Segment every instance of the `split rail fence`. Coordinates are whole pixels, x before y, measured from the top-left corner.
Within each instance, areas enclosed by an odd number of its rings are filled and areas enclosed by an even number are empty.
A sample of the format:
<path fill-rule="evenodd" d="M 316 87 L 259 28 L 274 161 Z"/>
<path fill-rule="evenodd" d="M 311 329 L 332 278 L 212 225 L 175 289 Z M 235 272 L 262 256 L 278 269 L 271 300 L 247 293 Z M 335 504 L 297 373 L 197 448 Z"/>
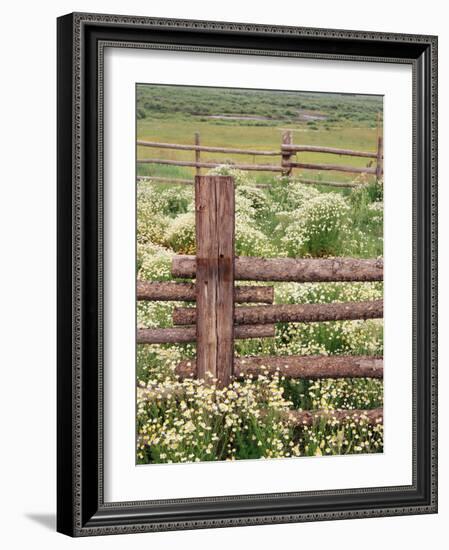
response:
<path fill-rule="evenodd" d="M 383 138 L 379 136 L 377 142 L 377 150 L 373 152 L 318 146 L 294 144 L 291 130 L 282 133 L 282 141 L 279 150 L 258 150 L 223 147 L 217 147 L 201 145 L 199 133 L 195 133 L 195 144 L 177 144 L 138 140 L 137 145 L 141 147 L 195 152 L 195 159 L 191 161 L 156 158 L 141 158 L 137 160 L 137 164 L 153 164 L 196 168 L 196 175 L 201 175 L 201 168 L 212 169 L 231 161 L 221 162 L 200 159 L 202 152 L 223 154 L 270 157 L 280 157 L 280 164 L 256 163 L 244 163 L 232 162 L 233 168 L 250 171 L 273 172 L 287 176 L 292 174 L 293 169 L 328 171 L 333 171 L 358 174 L 372 174 L 379 180 L 383 174 Z M 327 154 L 371 159 L 368 166 L 360 166 L 303 162 L 299 160 L 302 152 Z M 146 176 L 139 176 L 138 180 L 148 180 L 156 182 L 173 182 L 183 184 L 194 184 L 193 180 L 185 178 Z M 340 187 L 353 187 L 357 184 L 351 182 L 344 182 L 313 180 L 301 178 L 302 183 L 318 184 Z"/>
<path fill-rule="evenodd" d="M 383 300 L 319 304 L 274 304 L 274 288 L 270 286 L 249 286 L 235 285 L 235 281 L 300 282 L 383 281 L 383 260 L 346 258 L 314 259 L 234 257 L 235 197 L 233 177 L 225 176 L 195 176 L 196 244 L 196 256 L 175 256 L 172 263 L 172 274 L 175 278 L 195 279 L 195 282 L 137 282 L 137 300 L 151 300 L 196 302 L 195 307 L 175 307 L 173 313 L 174 328 L 138 329 L 137 340 L 138 344 L 150 344 L 196 342 L 196 359 L 182 362 L 176 367 L 179 377 L 198 377 L 206 380 L 215 379 L 220 387 L 228 385 L 233 378 L 263 373 L 272 374 L 276 373 L 291 378 L 303 379 L 360 377 L 383 378 L 383 358 L 368 356 L 268 356 L 234 357 L 234 339 L 275 337 L 275 323 L 305 323 L 342 320 L 383 318 Z M 363 415 L 374 424 L 382 421 L 383 413 L 382 408 L 367 410 L 355 410 L 332 411 L 333 417 L 342 420 Z M 296 424 L 311 424 L 318 418 L 329 416 L 330 411 L 291 411 L 290 420 Z"/>

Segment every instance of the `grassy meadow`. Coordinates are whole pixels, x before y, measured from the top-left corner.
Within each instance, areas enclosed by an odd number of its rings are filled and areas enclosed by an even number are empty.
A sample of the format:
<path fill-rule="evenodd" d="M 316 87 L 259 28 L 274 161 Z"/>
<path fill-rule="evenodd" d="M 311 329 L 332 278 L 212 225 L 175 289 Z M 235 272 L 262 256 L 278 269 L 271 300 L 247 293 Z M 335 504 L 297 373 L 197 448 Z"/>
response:
<path fill-rule="evenodd" d="M 280 375 L 249 377 L 220 390 L 199 380 L 179 380 L 174 369 L 181 360 L 195 357 L 195 343 L 189 344 L 138 345 L 137 355 L 137 460 L 139 464 L 331 455 L 383 452 L 383 425 L 370 426 L 364 417 L 341 424 L 329 417 L 309 427 L 292 427 L 285 419 L 290 409 L 365 409 L 383 406 L 383 385 L 380 379 L 355 379 L 289 380 Z M 141 85 L 137 89 L 137 139 L 184 144 L 193 143 L 194 132 L 200 132 L 201 144 L 266 150 L 279 149 L 283 129 L 292 129 L 294 143 L 375 151 L 383 103 L 380 97 L 292 92 L 275 92 Z M 208 173 L 233 174 L 236 186 L 236 255 L 308 258 L 342 256 L 373 258 L 383 256 L 383 182 L 363 175 L 356 178 L 357 188 L 334 188 L 319 184 L 319 180 L 354 181 L 353 175 L 295 171 L 289 178 L 270 173 L 244 172 L 232 168 L 231 161 L 251 163 L 255 160 L 242 154 L 229 159 L 224 154 L 202 153 L 201 159 L 223 163 Z M 139 181 L 137 185 L 137 279 L 158 281 L 171 280 L 170 267 L 174 254 L 195 254 L 194 195 L 193 186 Z M 383 355 L 383 320 L 277 324 L 274 338 L 235 341 L 235 355 Z M 275 303 L 326 303 L 380 299 L 383 295 L 383 283 L 275 283 Z M 172 326 L 172 310 L 182 302 L 137 302 L 137 326 L 151 328 Z M 193 169 L 151 164 L 138 165 L 138 175 L 193 178 Z M 138 157 L 193 160 L 194 152 L 138 147 Z M 300 153 L 305 162 L 330 162 L 365 166 L 369 160 L 308 153 Z M 279 158 L 257 157 L 257 163 L 279 163 Z M 298 180 L 303 177 L 316 179 L 318 185 L 304 185 Z"/>
<path fill-rule="evenodd" d="M 279 150 L 283 130 L 292 130 L 294 144 L 315 145 L 375 152 L 377 147 L 378 122 L 382 125 L 382 98 L 375 96 L 365 96 L 258 91 L 179 87 L 175 86 L 141 86 L 137 89 L 137 138 L 143 140 L 193 145 L 195 132 L 199 132 L 202 145 L 264 150 Z M 367 166 L 372 159 L 339 156 L 320 153 L 303 152 L 296 155 L 298 161 L 316 163 L 348 164 L 359 167 Z M 225 154 L 201 152 L 201 161 L 225 163 L 229 162 L 279 164 L 279 157 L 240 155 L 229 156 Z M 138 165 L 138 174 L 186 178 L 193 177 L 194 168 L 157 165 Z M 138 147 L 138 159 L 157 158 L 173 160 L 194 160 L 194 152 Z M 354 175 L 336 172 L 330 173 L 303 170 L 301 176 L 318 180 L 349 181 Z M 272 173 L 254 172 L 254 179 L 260 183 L 271 179 Z"/>

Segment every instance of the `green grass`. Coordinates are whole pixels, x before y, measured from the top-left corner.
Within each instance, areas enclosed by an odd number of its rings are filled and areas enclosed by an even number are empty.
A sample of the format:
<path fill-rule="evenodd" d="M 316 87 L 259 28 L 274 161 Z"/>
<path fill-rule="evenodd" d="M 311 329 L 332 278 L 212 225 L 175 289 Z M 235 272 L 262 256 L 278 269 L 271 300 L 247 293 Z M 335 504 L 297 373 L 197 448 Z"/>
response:
<path fill-rule="evenodd" d="M 194 132 L 200 132 L 201 143 L 205 145 L 262 150 L 279 150 L 281 141 L 282 130 L 277 128 L 262 128 L 235 126 L 220 127 L 209 123 L 203 123 L 188 119 L 180 122 L 175 120 L 162 121 L 158 120 L 150 120 L 138 121 L 138 139 L 183 144 L 194 144 Z M 369 128 L 353 129 L 346 127 L 329 131 L 322 129 L 317 131 L 307 130 L 293 130 L 293 140 L 295 144 L 316 145 L 370 151 L 376 151 L 376 130 Z M 280 164 L 280 157 L 256 156 L 240 154 L 236 155 L 201 152 L 201 161 L 206 162 L 255 164 Z M 342 157 L 328 154 L 305 152 L 296 154 L 296 161 L 319 164 L 328 163 L 364 167 L 370 159 L 354 157 Z M 143 147 L 138 147 L 138 159 L 157 158 L 171 160 L 194 161 L 194 152 Z M 160 176 L 168 174 L 172 176 L 186 178 L 193 177 L 195 172 L 193 168 L 155 165 L 138 165 L 138 175 L 151 175 Z M 307 179 L 339 181 L 351 181 L 357 176 L 345 173 L 310 170 L 294 171 Z M 257 172 L 257 180 L 261 182 L 271 178 L 272 174 Z M 171 174 L 167 169 L 175 169 Z"/>
<path fill-rule="evenodd" d="M 267 124 L 277 121 L 291 121 L 300 122 L 309 126 L 318 125 L 329 127 L 333 124 L 349 121 L 354 127 L 363 124 L 375 127 L 382 100 L 380 96 L 374 96 L 351 94 L 327 94 L 312 92 L 281 91 L 246 89 L 153 85 L 142 84 L 137 87 L 137 110 L 139 122 L 150 117 L 164 119 L 171 116 L 178 117 L 195 116 L 203 120 L 223 124 L 236 124 L 247 125 L 252 123 Z M 228 117 L 238 117 L 239 121 Z M 217 120 L 220 115 L 222 119 Z"/>

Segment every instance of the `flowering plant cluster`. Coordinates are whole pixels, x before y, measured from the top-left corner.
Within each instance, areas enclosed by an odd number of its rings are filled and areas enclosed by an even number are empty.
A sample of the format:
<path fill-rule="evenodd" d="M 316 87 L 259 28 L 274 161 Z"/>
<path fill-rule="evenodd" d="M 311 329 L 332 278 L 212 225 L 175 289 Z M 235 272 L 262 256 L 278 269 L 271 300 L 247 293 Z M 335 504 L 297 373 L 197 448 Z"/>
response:
<path fill-rule="evenodd" d="M 338 255 L 343 251 L 344 234 L 349 230 L 348 220 L 349 206 L 344 198 L 338 195 L 322 194 L 307 201 L 300 210 L 293 211 L 292 218 L 297 220 L 287 226 L 283 240 L 290 255 L 295 257 L 311 255 L 319 256 Z"/>
<path fill-rule="evenodd" d="M 288 413 L 294 403 L 286 398 L 285 378 L 277 374 L 271 377 L 261 374 L 254 378 L 250 376 L 219 389 L 210 381 L 189 379 L 181 381 L 167 374 L 163 381 L 151 380 L 139 383 L 137 391 L 137 426 L 138 432 L 137 455 L 139 463 L 167 463 L 246 459 L 281 458 L 369 452 L 378 452 L 382 450 L 383 425 L 370 426 L 366 417 L 362 415 L 342 425 L 332 414 L 336 397 L 340 398 L 344 408 L 356 408 L 353 403 L 345 403 L 345 390 L 351 389 L 355 395 L 355 404 L 369 404 L 379 398 L 379 388 L 373 389 L 367 397 L 362 387 L 347 387 L 352 382 L 331 380 L 319 381 L 310 385 L 309 395 L 313 397 L 312 404 L 331 411 L 327 418 L 313 426 L 294 427 L 290 422 Z"/>

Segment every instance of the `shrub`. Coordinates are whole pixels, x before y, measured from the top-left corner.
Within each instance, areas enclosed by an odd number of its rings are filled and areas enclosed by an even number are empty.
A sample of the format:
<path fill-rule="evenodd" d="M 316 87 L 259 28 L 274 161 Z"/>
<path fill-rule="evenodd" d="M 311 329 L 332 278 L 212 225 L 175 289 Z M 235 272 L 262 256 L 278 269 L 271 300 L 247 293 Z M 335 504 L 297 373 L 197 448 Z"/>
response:
<path fill-rule="evenodd" d="M 268 190 L 269 198 L 267 211 L 272 212 L 290 212 L 302 208 L 304 204 L 315 197 L 322 195 L 318 190 L 311 186 L 306 185 L 293 178 L 283 176 L 274 181 Z"/>
<path fill-rule="evenodd" d="M 151 243 L 142 244 L 138 243 L 137 246 L 137 279 L 148 280 L 162 281 L 171 279 L 171 265 L 173 254 L 173 252 L 161 246 L 151 244 Z"/>
<path fill-rule="evenodd" d="M 349 200 L 352 205 L 357 208 L 363 207 L 367 204 L 374 202 L 379 202 L 383 201 L 383 180 L 369 180 L 365 174 L 362 174 L 353 181 L 358 185 L 350 191 Z"/>
<path fill-rule="evenodd" d="M 291 205 L 290 210 L 296 210 L 303 207 L 306 203 L 316 197 L 322 196 L 318 190 L 311 186 L 303 184 L 297 180 L 293 179 L 290 179 L 285 190 L 286 196 L 286 201 L 287 205 Z"/>
<path fill-rule="evenodd" d="M 254 224 L 257 212 L 256 208 L 254 207 L 253 202 L 247 195 L 240 192 L 241 188 L 237 188 L 235 195 L 235 214 L 236 220 L 245 220 L 249 224 Z"/>
<path fill-rule="evenodd" d="M 253 186 L 246 185 L 242 185 L 236 188 L 236 212 L 241 215 L 245 213 L 243 210 L 244 206 L 252 208 L 251 215 L 254 219 L 255 218 L 262 214 L 264 210 L 270 207 L 270 202 L 268 196 L 263 190 Z"/>
<path fill-rule="evenodd" d="M 137 301 L 137 326 L 140 328 L 161 328 L 173 326 L 172 319 L 173 307 L 173 303 L 160 301 Z M 179 305 L 183 305 L 180 302 Z"/>
<path fill-rule="evenodd" d="M 175 252 L 182 254 L 194 254 L 196 249 L 195 242 L 195 214 L 192 212 L 187 212 L 176 217 L 171 223 L 167 231 L 166 242 Z"/>
<path fill-rule="evenodd" d="M 147 384 L 150 379 L 154 383 L 166 383 L 170 380 L 176 380 L 175 368 L 180 361 L 195 352 L 194 348 L 191 344 L 175 345 L 169 347 L 165 344 L 160 344 L 156 345 L 137 345 L 137 373 L 140 384 Z"/>
<path fill-rule="evenodd" d="M 256 227 L 248 218 L 237 216 L 235 226 L 235 247 L 236 255 L 249 256 L 269 256 L 273 255 L 274 250 L 265 234 Z"/>
<path fill-rule="evenodd" d="M 137 215 L 137 242 L 141 244 L 149 243 L 160 244 L 164 244 L 166 232 L 170 222 L 169 218 L 168 218 L 161 213 L 154 213 L 149 210 L 146 210 L 139 204 Z"/>
<path fill-rule="evenodd" d="M 188 186 L 179 187 L 156 185 L 149 182 L 139 183 L 137 198 L 138 214 L 146 212 L 150 212 L 157 215 L 174 216 L 188 211 L 193 202 L 194 192 L 192 187 Z"/>
<path fill-rule="evenodd" d="M 351 206 L 351 236 L 347 243 L 347 254 L 363 257 L 374 257 L 383 254 L 383 186 L 382 181 L 369 181 L 366 176 L 362 175 L 358 180 L 360 184 L 352 190 L 348 197 L 349 202 Z"/>
<path fill-rule="evenodd" d="M 165 245 L 166 241 L 166 233 L 171 223 L 170 217 L 187 211 L 188 207 L 191 202 L 193 197 L 192 190 L 179 190 L 172 188 L 167 188 L 157 189 L 150 183 L 139 184 L 137 196 L 137 239 L 139 243 L 152 243 Z"/>
<path fill-rule="evenodd" d="M 349 206 L 344 198 L 336 194 L 325 194 L 317 196 L 306 202 L 303 208 L 296 211 L 295 216 L 296 220 L 287 227 L 283 241 L 290 255 L 295 256 L 328 256 L 340 254 L 343 248 L 345 233 L 348 229 L 348 222 Z"/>

